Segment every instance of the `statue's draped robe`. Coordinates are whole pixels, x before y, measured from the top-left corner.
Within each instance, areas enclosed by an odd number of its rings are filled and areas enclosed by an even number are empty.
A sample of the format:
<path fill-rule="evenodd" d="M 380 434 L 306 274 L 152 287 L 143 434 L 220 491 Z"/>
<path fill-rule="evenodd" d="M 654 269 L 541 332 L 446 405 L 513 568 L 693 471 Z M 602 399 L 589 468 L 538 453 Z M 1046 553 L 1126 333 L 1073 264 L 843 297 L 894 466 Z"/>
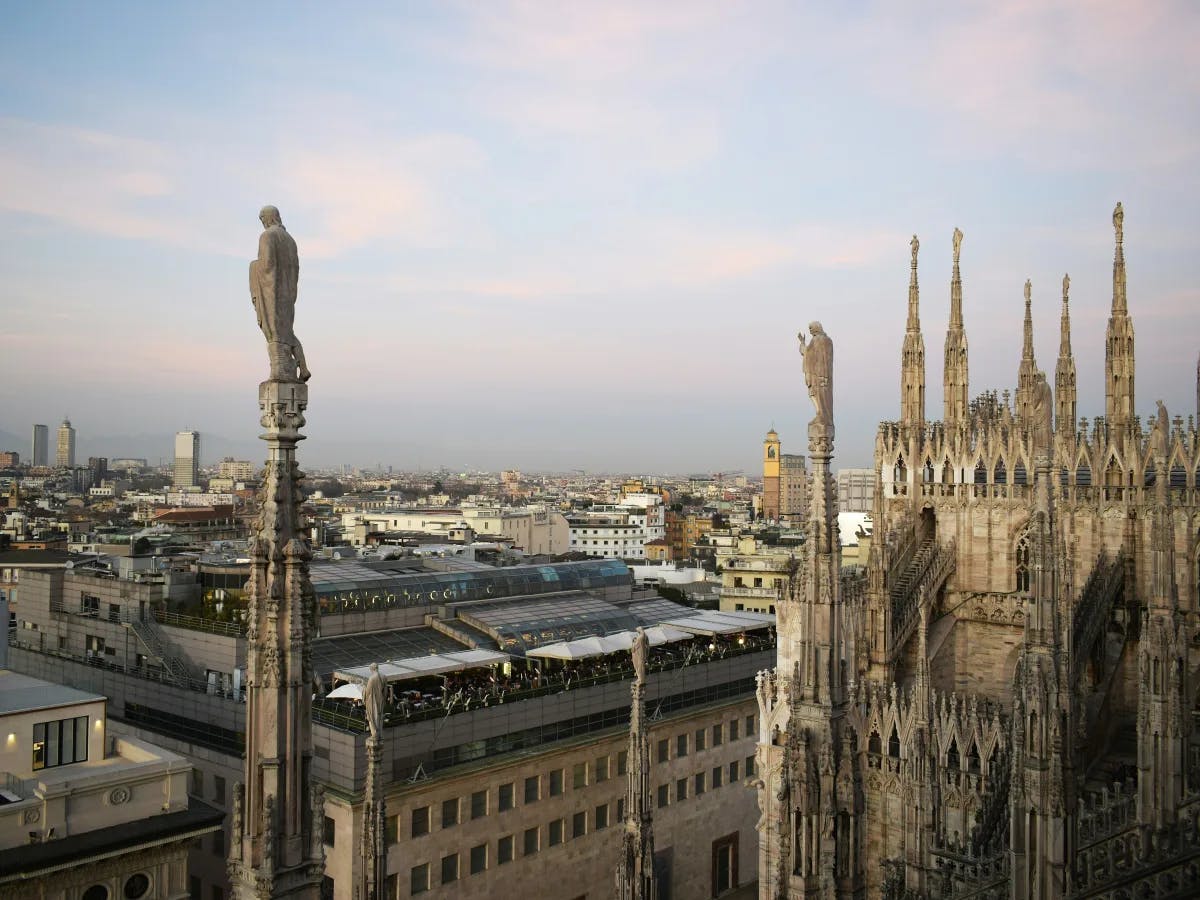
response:
<path fill-rule="evenodd" d="M 281 224 L 275 224 L 265 229 L 260 236 L 258 258 L 250 263 L 250 288 L 260 325 L 267 340 L 292 346 L 296 344 L 293 327 L 299 268 L 297 245 Z"/>

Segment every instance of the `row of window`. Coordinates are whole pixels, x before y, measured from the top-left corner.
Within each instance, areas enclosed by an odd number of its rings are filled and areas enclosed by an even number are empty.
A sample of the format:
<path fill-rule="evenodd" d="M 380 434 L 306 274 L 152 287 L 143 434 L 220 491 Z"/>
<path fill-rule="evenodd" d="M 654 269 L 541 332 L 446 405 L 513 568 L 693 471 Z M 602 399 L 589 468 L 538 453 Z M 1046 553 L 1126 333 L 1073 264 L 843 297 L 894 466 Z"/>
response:
<path fill-rule="evenodd" d="M 488 789 L 472 792 L 469 798 L 454 797 L 442 801 L 440 827 L 444 829 L 457 826 L 467 815 L 471 821 L 487 816 L 490 812 L 490 793 Z M 587 762 L 576 763 L 572 768 L 570 782 L 573 789 L 584 789 L 590 784 L 604 783 L 613 775 L 610 755 L 599 756 L 590 766 Z M 418 837 L 428 833 L 432 828 L 430 806 L 422 806 L 411 810 L 411 837 Z M 516 782 L 507 782 L 498 786 L 496 793 L 496 811 L 501 813 L 516 808 Z M 543 779 L 539 774 L 525 777 L 522 786 L 523 803 L 527 806 L 543 798 Z M 563 795 L 566 779 L 566 770 L 561 768 L 550 771 L 545 778 L 546 796 L 553 797 Z M 398 816 L 389 816 L 387 822 L 387 838 L 389 843 L 396 843 L 399 839 Z M 621 751 L 616 756 L 615 775 L 620 778 L 626 774 L 627 752 Z"/>
<path fill-rule="evenodd" d="M 671 783 L 660 785 L 657 790 L 657 804 L 659 808 L 686 800 L 690 794 L 695 797 L 728 784 L 736 784 L 741 776 L 752 777 L 755 773 L 755 757 L 750 756 L 742 760 L 734 760 L 726 766 L 716 766 L 709 772 L 701 772 L 675 781 L 673 798 Z M 569 839 L 579 839 L 589 832 L 589 811 L 574 812 L 568 825 L 566 817 L 552 820 L 545 827 L 533 826 L 521 832 L 519 845 L 523 857 L 535 855 L 542 849 L 557 846 Z M 625 818 L 625 801 L 622 797 L 615 803 L 615 819 L 610 819 L 613 804 L 600 804 L 590 812 L 590 831 L 600 831 Z M 431 863 L 422 863 L 410 869 L 410 891 L 414 896 L 429 891 L 433 885 Z M 491 847 L 485 843 L 471 848 L 467 855 L 469 876 L 479 874 L 487 870 L 491 861 Z M 463 876 L 460 854 L 456 852 L 442 857 L 440 861 L 440 885 L 446 885 L 457 881 Z M 517 835 L 509 834 L 497 838 L 494 854 L 495 865 L 502 865 L 514 861 L 518 844 Z"/>
<path fill-rule="evenodd" d="M 690 752 L 700 752 L 705 750 L 711 741 L 711 747 L 721 746 L 727 735 L 729 741 L 739 740 L 739 726 L 743 724 L 742 720 L 734 719 L 726 723 L 717 723 L 708 728 L 699 728 L 691 733 L 685 732 L 675 736 L 675 758 L 687 757 Z M 658 739 L 656 750 L 656 759 L 658 763 L 666 763 L 671 758 L 670 751 L 671 742 L 669 738 Z M 744 719 L 744 735 L 748 738 L 753 737 L 755 732 L 755 715 L 747 715 Z"/>
<path fill-rule="evenodd" d="M 740 777 L 752 778 L 755 773 L 755 756 L 748 756 L 743 761 L 736 760 L 729 762 L 727 766 L 717 765 L 708 772 L 700 771 L 689 777 L 676 779 L 672 798 L 672 786 L 669 782 L 657 786 L 656 799 L 658 808 L 664 808 L 673 802 L 678 803 L 687 799 L 690 791 L 692 796 L 698 797 L 710 790 L 716 790 L 727 784 L 736 784 Z"/>
<path fill-rule="evenodd" d="M 536 826 L 525 829 L 519 837 L 514 834 L 504 835 L 498 838 L 494 852 L 494 865 L 501 865 L 514 861 L 519 845 L 523 857 L 535 855 L 542 849 L 557 846 L 569 839 L 578 839 L 589 832 L 589 812 L 585 810 L 572 814 L 569 826 L 566 818 L 556 818 L 543 827 Z M 607 803 L 596 806 L 590 813 L 590 831 L 604 830 L 614 821 L 620 822 L 625 816 L 625 802 L 623 798 L 615 803 L 615 820 L 610 817 L 613 805 Z M 471 848 L 467 854 L 468 875 L 479 874 L 487 870 L 491 861 L 491 847 L 486 843 Z M 432 884 L 431 863 L 421 863 L 410 870 L 410 893 L 416 895 L 430 891 Z M 440 885 L 456 882 L 463 875 L 459 853 L 455 852 L 442 857 L 440 861 Z"/>

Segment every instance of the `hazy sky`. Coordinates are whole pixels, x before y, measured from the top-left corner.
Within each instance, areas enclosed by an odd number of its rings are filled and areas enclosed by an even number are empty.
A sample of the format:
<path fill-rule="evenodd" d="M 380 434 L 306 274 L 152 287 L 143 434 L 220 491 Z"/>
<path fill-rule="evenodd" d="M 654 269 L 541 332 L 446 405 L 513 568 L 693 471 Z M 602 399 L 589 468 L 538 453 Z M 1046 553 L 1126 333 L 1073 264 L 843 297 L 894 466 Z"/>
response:
<path fill-rule="evenodd" d="M 1037 361 L 1052 376 L 1057 350 L 1061 275 L 1070 272 L 1081 415 L 1103 414 L 1103 333 L 1111 297 L 1112 205 L 1123 200 L 1140 411 L 1162 398 L 1173 414 L 1194 412 L 1200 302 L 1200 9 L 1194 2 L 796 3 L 489 2 L 346 4 L 6 3 L 0 39 L 0 429 L 28 444 L 29 423 L 73 419 L 83 454 L 170 456 L 174 431 L 193 427 L 206 434 L 206 454 L 259 451 L 256 388 L 268 366 L 246 286 L 263 203 L 277 204 L 302 253 L 297 328 L 314 373 L 303 462 L 499 468 L 676 471 L 759 469 L 762 435 L 774 422 L 789 451 L 805 452 L 803 426 L 811 414 L 794 333 L 819 318 L 836 343 L 837 465 L 868 465 L 877 421 L 897 416 L 911 233 L 918 232 L 930 417 L 939 418 L 953 228 L 960 227 L 972 393 L 1016 384 L 1025 278 L 1032 278 Z"/>

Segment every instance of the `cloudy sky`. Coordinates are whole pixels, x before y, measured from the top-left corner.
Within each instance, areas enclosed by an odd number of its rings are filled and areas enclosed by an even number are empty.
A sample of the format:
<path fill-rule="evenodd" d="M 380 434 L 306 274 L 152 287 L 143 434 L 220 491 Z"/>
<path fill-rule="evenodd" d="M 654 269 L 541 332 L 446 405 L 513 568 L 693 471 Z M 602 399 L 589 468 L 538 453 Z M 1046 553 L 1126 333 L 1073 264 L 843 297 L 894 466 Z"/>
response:
<path fill-rule="evenodd" d="M 263 203 L 277 204 L 302 253 L 297 327 L 313 371 L 306 463 L 670 472 L 755 469 L 772 423 L 790 450 L 802 452 L 808 404 L 794 333 L 817 318 L 834 339 L 838 465 L 868 465 L 877 421 L 896 416 L 911 234 L 921 236 L 921 293 L 931 417 L 939 417 L 953 227 L 960 227 L 973 393 L 1016 383 L 1025 278 L 1032 278 L 1037 360 L 1054 371 L 1062 273 L 1070 272 L 1081 414 L 1103 414 L 1103 333 L 1111 296 L 1112 205 L 1124 201 L 1130 304 L 1138 338 L 1138 408 L 1194 413 L 1200 305 L 1200 10 L 1193 2 L 781 3 L 497 2 L 480 3 L 8 4 L 0 37 L 0 430 L 27 449 L 29 423 L 73 419 L 83 454 L 169 456 L 176 429 L 202 430 L 206 454 L 257 454 L 256 386 L 267 366 L 246 285 Z"/>

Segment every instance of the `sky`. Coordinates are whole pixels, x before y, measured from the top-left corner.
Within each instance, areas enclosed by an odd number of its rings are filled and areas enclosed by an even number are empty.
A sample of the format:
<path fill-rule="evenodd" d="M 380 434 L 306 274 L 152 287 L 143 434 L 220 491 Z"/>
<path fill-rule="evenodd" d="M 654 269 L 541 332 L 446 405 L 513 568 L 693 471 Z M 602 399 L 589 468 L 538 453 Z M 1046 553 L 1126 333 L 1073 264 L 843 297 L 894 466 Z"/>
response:
<path fill-rule="evenodd" d="M 1081 416 L 1103 415 L 1104 330 L 1111 301 L 1114 203 L 1124 202 L 1129 303 L 1137 338 L 1137 406 L 1146 416 L 1162 398 L 1172 414 L 1194 414 L 1200 316 L 1200 7 L 1192 2 L 803 3 L 612 0 L 572 3 L 20 3 L 8 0 L 0 33 L 0 433 L 27 454 L 30 424 L 73 420 L 81 455 L 170 457 L 175 430 L 201 430 L 206 461 L 228 454 L 261 459 L 256 387 L 268 368 L 246 283 L 263 204 L 277 204 L 302 257 L 296 327 L 313 372 L 303 464 L 633 472 L 761 471 L 762 436 L 774 425 L 788 452 L 804 452 L 810 415 L 795 332 L 818 319 L 835 342 L 835 467 L 870 465 L 877 422 L 897 417 L 911 235 L 920 235 L 921 322 L 926 344 L 929 418 L 941 418 L 942 350 L 948 313 L 952 231 L 959 226 L 972 392 L 1014 387 L 1020 357 L 1024 280 L 1032 279 L 1036 359 L 1054 379 L 1063 273 L 1069 273 Z"/>

